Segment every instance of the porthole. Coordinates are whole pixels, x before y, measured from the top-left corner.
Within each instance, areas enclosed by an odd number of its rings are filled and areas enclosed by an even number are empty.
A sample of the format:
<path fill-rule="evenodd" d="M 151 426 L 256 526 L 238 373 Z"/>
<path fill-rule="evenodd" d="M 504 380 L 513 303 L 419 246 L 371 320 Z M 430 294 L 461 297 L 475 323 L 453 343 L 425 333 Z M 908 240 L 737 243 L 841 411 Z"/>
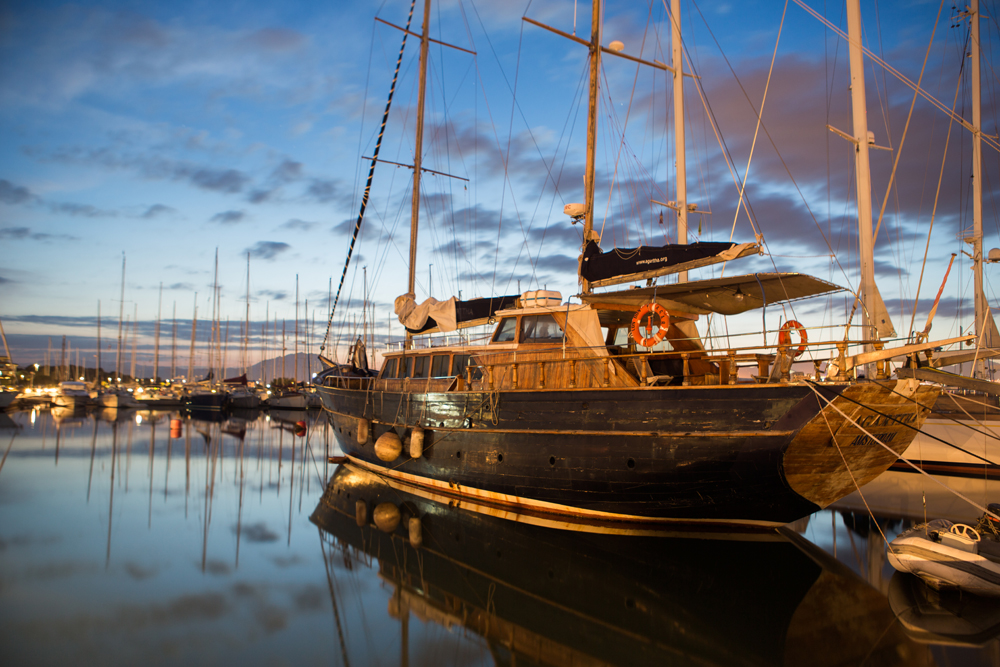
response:
<path fill-rule="evenodd" d="M 457 459 L 461 459 L 461 451 L 456 451 L 455 456 Z"/>
<path fill-rule="evenodd" d="M 635 468 L 635 463 L 634 459 L 630 458 L 627 461 L 627 466 L 630 470 Z"/>
<path fill-rule="evenodd" d="M 549 461 L 550 466 L 555 466 L 556 460 L 554 456 L 550 456 Z"/>
<path fill-rule="evenodd" d="M 626 598 L 625 600 L 625 604 L 626 608 L 630 609 L 634 609 L 636 606 L 635 600 L 631 598 Z"/>
<path fill-rule="evenodd" d="M 498 463 L 502 463 L 503 461 L 503 455 L 502 453 L 498 453 L 497 456 L 497 461 Z"/>

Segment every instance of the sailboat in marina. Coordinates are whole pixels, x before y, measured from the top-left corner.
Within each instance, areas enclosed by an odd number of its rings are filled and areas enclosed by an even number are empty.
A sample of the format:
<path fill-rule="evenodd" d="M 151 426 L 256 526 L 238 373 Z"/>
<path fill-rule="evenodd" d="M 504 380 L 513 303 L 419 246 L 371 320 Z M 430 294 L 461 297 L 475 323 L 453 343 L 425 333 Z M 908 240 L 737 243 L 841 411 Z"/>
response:
<path fill-rule="evenodd" d="M 963 341 L 966 337 L 886 348 L 880 339 L 884 309 L 874 283 L 870 200 L 861 199 L 868 179 L 863 70 L 859 54 L 852 66 L 855 126 L 852 140 L 858 148 L 859 230 L 862 239 L 860 309 L 862 339 L 808 343 L 803 325 L 791 320 L 782 325 L 776 345 L 710 349 L 696 325 L 701 316 L 732 315 L 839 291 L 841 287 L 805 274 L 774 272 L 689 280 L 686 272 L 757 254 L 761 239 L 738 243 L 687 243 L 688 204 L 683 173 L 683 125 L 676 133 L 678 164 L 677 200 L 668 204 L 677 215 L 678 244 L 607 249 L 593 224 L 600 60 L 623 54 L 602 44 L 600 2 L 593 3 L 590 41 L 525 18 L 531 23 L 585 45 L 591 54 L 584 203 L 566 205 L 565 214 L 583 223 L 577 304 L 548 289 L 468 300 L 415 303 L 416 239 L 419 221 L 424 85 L 427 64 L 429 0 L 425 0 L 421 45 L 407 293 L 396 300 L 396 313 L 408 331 L 405 349 L 385 353 L 380 370 L 371 370 L 360 339 L 346 365 L 321 357 L 326 369 L 314 380 L 328 418 L 351 466 L 463 501 L 475 501 L 520 514 L 560 515 L 586 521 L 639 523 L 700 522 L 770 526 L 788 523 L 825 507 L 879 476 L 906 450 L 940 392 L 939 387 L 889 376 L 888 360 Z M 683 123 L 683 79 L 679 0 L 672 1 L 673 55 L 671 65 L 622 56 L 668 73 L 674 84 L 675 124 Z M 490 323 L 496 325 L 485 344 L 421 345 L 418 338 Z M 792 377 L 791 365 L 804 351 L 836 348 L 824 378 Z M 857 2 L 853 0 L 853 22 L 860 32 Z M 753 377 L 741 377 L 739 368 L 751 368 Z M 677 276 L 677 282 L 656 283 L 665 276 Z"/>

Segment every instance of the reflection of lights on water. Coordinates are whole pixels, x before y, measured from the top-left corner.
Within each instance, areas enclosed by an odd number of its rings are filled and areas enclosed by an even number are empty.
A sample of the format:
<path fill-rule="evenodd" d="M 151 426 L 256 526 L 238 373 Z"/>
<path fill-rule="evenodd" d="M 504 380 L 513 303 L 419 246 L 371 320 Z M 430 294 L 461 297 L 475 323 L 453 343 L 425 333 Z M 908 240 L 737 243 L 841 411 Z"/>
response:
<path fill-rule="evenodd" d="M 135 420 L 137 425 L 141 425 L 142 423 L 142 417 L 140 414 L 136 414 L 136 418 Z"/>
<path fill-rule="evenodd" d="M 268 414 L 265 415 L 265 420 L 268 422 L 272 421 L 271 420 L 270 415 Z"/>
<path fill-rule="evenodd" d="M 30 422 L 32 425 L 35 424 L 37 415 L 37 411 L 34 409 L 32 409 L 30 415 Z"/>

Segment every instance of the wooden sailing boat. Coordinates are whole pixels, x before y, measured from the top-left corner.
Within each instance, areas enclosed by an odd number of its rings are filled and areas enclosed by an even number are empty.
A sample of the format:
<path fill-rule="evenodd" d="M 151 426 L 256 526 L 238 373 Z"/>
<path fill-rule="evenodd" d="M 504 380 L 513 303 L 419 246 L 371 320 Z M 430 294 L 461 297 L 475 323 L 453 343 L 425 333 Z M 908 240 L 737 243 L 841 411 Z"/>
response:
<path fill-rule="evenodd" d="M 585 204 L 567 206 L 567 214 L 584 220 L 580 304 L 563 303 L 560 294 L 540 291 L 468 301 L 414 303 L 424 73 L 427 65 L 429 0 L 425 0 L 421 48 L 408 293 L 396 301 L 396 311 L 411 336 L 497 321 L 488 344 L 412 349 L 387 354 L 379 372 L 368 371 L 362 343 L 355 344 L 350 365 L 333 364 L 315 379 L 326 413 L 349 460 L 360 467 L 447 495 L 515 510 L 567 515 L 594 521 L 653 522 L 715 522 L 761 525 L 784 524 L 825 507 L 883 473 L 909 445 L 940 389 L 887 376 L 886 360 L 956 341 L 940 341 L 884 350 L 876 335 L 877 298 L 872 271 L 870 205 L 862 265 L 863 341 L 822 343 L 838 349 L 825 381 L 790 378 L 791 362 L 809 347 L 800 324 L 787 322 L 776 346 L 706 350 L 695 324 L 700 315 L 728 315 L 840 290 L 839 286 L 799 273 L 762 273 L 599 292 L 594 289 L 674 274 L 754 253 L 757 244 L 687 244 L 642 249 L 644 262 L 616 261 L 617 254 L 603 252 L 593 224 L 598 77 L 602 53 L 618 55 L 601 44 L 599 5 L 594 3 L 590 41 L 571 38 L 589 46 L 591 74 Z M 677 27 L 673 65 L 638 61 L 671 72 L 679 89 L 683 75 Z M 855 142 L 867 148 L 863 99 L 855 105 Z M 675 207 L 681 224 L 690 208 L 681 189 Z M 752 380 L 738 377 L 740 364 L 757 370 Z M 856 378 L 856 368 L 870 365 L 865 382 Z M 848 355 L 848 346 L 866 344 L 864 353 Z M 800 346 L 792 346 L 790 328 L 800 331 Z M 679 25 L 679 2 L 673 2 L 673 21 Z"/>

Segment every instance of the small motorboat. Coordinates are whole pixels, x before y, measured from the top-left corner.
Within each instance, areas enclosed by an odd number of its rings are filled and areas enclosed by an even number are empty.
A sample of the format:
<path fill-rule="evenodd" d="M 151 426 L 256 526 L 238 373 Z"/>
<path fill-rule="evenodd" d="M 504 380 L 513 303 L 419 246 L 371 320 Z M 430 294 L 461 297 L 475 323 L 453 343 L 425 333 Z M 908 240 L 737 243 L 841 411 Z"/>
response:
<path fill-rule="evenodd" d="M 991 503 L 975 526 L 938 519 L 912 527 L 895 538 L 889 545 L 888 560 L 897 571 L 916 575 L 937 590 L 955 589 L 981 595 L 1000 596 L 1000 503 Z"/>

